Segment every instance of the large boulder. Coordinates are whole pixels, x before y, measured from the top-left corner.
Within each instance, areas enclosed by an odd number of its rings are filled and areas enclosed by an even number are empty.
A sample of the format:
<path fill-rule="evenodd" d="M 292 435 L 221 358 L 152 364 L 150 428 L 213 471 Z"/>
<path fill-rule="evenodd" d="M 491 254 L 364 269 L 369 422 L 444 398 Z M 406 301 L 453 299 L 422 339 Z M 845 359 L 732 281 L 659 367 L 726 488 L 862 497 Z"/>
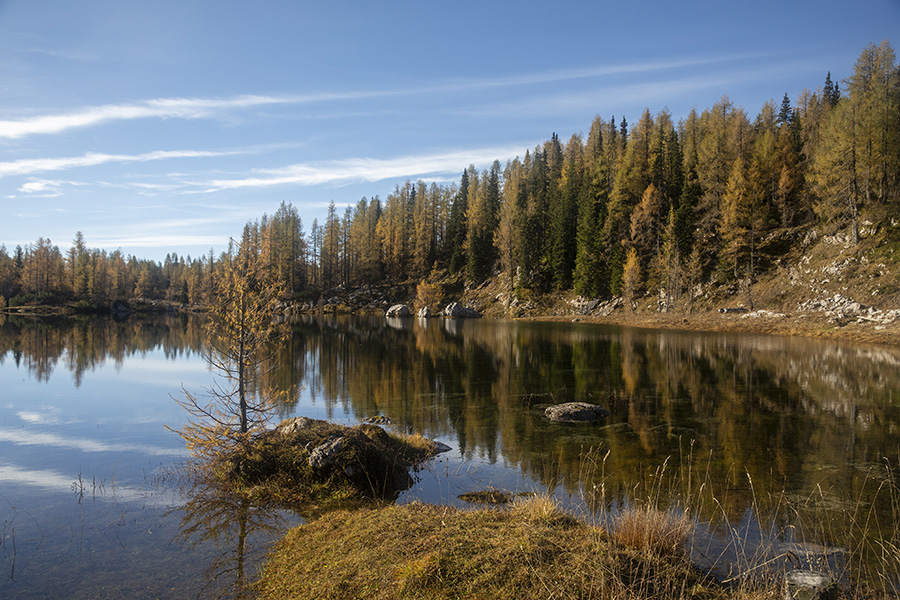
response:
<path fill-rule="evenodd" d="M 408 306 L 404 304 L 397 304 L 390 307 L 386 312 L 386 317 L 408 317 L 412 314 Z"/>
<path fill-rule="evenodd" d="M 449 318 L 480 318 L 481 316 L 476 310 L 464 306 L 457 302 L 449 303 L 442 312 L 442 315 Z"/>
<path fill-rule="evenodd" d="M 306 430 L 310 430 L 318 426 L 327 425 L 325 421 L 313 419 L 303 416 L 300 416 L 286 419 L 276 426 L 275 431 L 285 436 L 293 435 Z"/>
<path fill-rule="evenodd" d="M 311 450 L 308 460 L 310 466 L 316 469 L 323 469 L 334 465 L 338 456 L 344 448 L 345 444 L 345 437 L 341 436 L 336 436 L 317 446 Z"/>
<path fill-rule="evenodd" d="M 609 416 L 610 412 L 606 409 L 600 406 L 583 402 L 569 402 L 548 407 L 545 411 L 545 415 L 552 421 L 559 422 L 595 422 Z"/>

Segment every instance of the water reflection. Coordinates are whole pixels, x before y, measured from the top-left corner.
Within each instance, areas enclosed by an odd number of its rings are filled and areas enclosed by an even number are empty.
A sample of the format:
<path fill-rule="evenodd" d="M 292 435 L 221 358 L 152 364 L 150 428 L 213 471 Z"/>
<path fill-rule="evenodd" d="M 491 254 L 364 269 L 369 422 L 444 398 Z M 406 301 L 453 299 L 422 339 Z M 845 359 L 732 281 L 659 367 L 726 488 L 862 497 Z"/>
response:
<path fill-rule="evenodd" d="M 269 548 L 288 528 L 301 522 L 297 516 L 268 507 L 255 506 L 245 498 L 237 498 L 222 491 L 218 486 L 206 484 L 201 480 L 193 482 L 185 494 L 187 501 L 174 512 L 180 519 L 180 531 L 177 539 L 193 547 L 212 544 L 221 551 L 205 569 L 206 584 L 201 591 L 201 595 L 219 598 L 253 598 L 252 584 Z"/>
<path fill-rule="evenodd" d="M 0 366 L 7 360 L 12 360 L 16 366 L 24 367 L 35 381 L 48 381 L 56 368 L 61 366 L 71 373 L 75 386 L 80 386 L 86 373 L 107 362 L 120 365 L 126 357 L 159 350 L 168 360 L 199 352 L 204 334 L 189 314 L 171 318 L 151 318 L 117 321 L 113 319 L 34 317 L 11 316 L 0 324 Z"/>
<path fill-rule="evenodd" d="M 716 479 L 728 480 L 730 471 L 747 472 L 767 489 L 803 488 L 812 482 L 811 472 L 838 480 L 896 454 L 900 409 L 900 353 L 884 348 L 846 346 L 830 342 L 757 336 L 706 335 L 536 323 L 402 320 L 397 323 L 375 320 L 310 318 L 297 323 L 295 342 L 303 345 L 305 371 L 285 379 L 301 380 L 314 400 L 322 399 L 330 409 L 347 408 L 358 418 L 383 413 L 406 428 L 453 440 L 465 457 L 478 455 L 510 461 L 535 474 L 545 471 L 550 456 L 560 482 L 573 489 L 580 481 L 582 447 L 609 448 L 607 470 L 630 475 L 639 464 L 658 465 L 667 457 L 683 455 L 685 443 L 692 443 L 692 454 L 703 462 L 712 450 Z M 608 405 L 613 414 L 604 426 L 590 428 L 552 424 L 543 419 L 543 407 L 550 403 L 581 400 Z M 731 515 L 738 518 L 747 505 L 736 505 Z"/>
<path fill-rule="evenodd" d="M 398 427 L 436 438 L 454 447 L 452 473 L 471 462 L 490 475 L 490 484 L 538 485 L 581 500 L 598 512 L 612 512 L 643 495 L 662 503 L 679 500 L 726 537 L 739 528 L 760 539 L 778 537 L 778 546 L 799 541 L 846 547 L 860 538 L 894 540 L 900 488 L 900 350 L 794 338 L 639 330 L 575 324 L 318 316 L 300 318 L 294 323 L 295 335 L 277 350 L 277 367 L 258 376 L 261 383 L 291 392 L 280 416 L 302 415 L 353 421 L 376 415 L 387 415 Z M 13 317 L 0 327 L 0 366 L 9 361 L 45 383 L 57 369 L 70 372 L 76 389 L 105 362 L 119 367 L 129 358 L 165 356 L 166 365 L 145 365 L 147 383 L 136 380 L 131 385 L 159 384 L 160 371 L 172 376 L 166 393 L 177 393 L 182 359 L 199 356 L 203 335 L 198 323 L 187 317 L 123 321 L 26 321 Z M 199 493 L 196 505 L 185 505 L 184 529 L 191 538 L 218 539 L 234 549 L 228 573 L 244 571 L 244 541 L 255 526 L 256 511 Z M 151 436 L 117 441 L 95 439 L 83 433 L 21 431 L 0 428 L 0 442 L 26 447 L 27 443 L 81 452 L 134 452 L 165 458 L 172 449 Z M 574 400 L 605 404 L 613 414 L 600 426 L 553 424 L 543 417 L 548 404 Z M 28 426 L 59 424 L 69 418 L 55 407 L 16 406 L 17 417 Z M 434 499 L 421 484 L 410 493 Z M 877 517 L 860 524 L 861 513 Z"/>
<path fill-rule="evenodd" d="M 609 511 L 643 493 L 661 502 L 690 502 L 698 517 L 727 533 L 751 514 L 764 514 L 768 530 L 825 545 L 849 545 L 848 537 L 896 539 L 900 444 L 900 352 L 890 349 L 793 338 L 652 331 L 565 324 L 446 320 L 373 320 L 333 317 L 301 319 L 295 326 L 313 365 L 300 378 L 314 400 L 322 399 L 330 411 L 349 410 L 358 419 L 383 413 L 404 428 L 425 433 L 457 447 L 462 459 L 504 464 L 539 480 L 544 486 L 588 499 L 596 510 Z M 613 415 L 601 426 L 554 424 L 544 419 L 543 410 L 551 402 L 585 401 L 607 405 Z M 879 517 L 860 525 L 860 506 Z"/>

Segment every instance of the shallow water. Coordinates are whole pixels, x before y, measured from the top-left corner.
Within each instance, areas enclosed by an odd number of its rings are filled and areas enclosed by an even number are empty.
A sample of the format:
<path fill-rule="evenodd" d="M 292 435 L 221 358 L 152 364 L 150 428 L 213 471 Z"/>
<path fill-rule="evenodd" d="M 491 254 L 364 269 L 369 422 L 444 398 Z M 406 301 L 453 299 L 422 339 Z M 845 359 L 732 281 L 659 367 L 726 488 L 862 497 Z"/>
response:
<path fill-rule="evenodd" d="M 897 525 L 892 509 L 900 450 L 900 353 L 891 349 L 777 337 L 625 329 L 582 324 L 329 317 L 307 317 L 295 322 L 293 338 L 278 351 L 278 368 L 267 376 L 279 387 L 292 390 L 292 400 L 277 417 L 300 415 L 354 424 L 369 416 L 386 415 L 399 430 L 420 432 L 454 448 L 416 474 L 414 485 L 398 499 L 465 505 L 457 495 L 490 487 L 512 492 L 549 490 L 573 511 L 602 518 L 631 503 L 649 501 L 688 509 L 706 529 L 694 542 L 695 560 L 726 573 L 735 565 L 734 549 L 751 546 L 767 557 L 796 542 L 846 548 L 860 506 L 879 517 L 872 530 L 853 535 L 883 535 Z M 202 334 L 193 319 L 183 316 L 141 320 L 43 321 L 8 320 L 0 329 L 0 598 L 211 597 L 234 595 L 234 582 L 251 579 L 267 546 L 297 517 L 261 513 L 248 505 L 222 505 L 221 499 L 186 497 L 170 475 L 186 456 L 177 430 L 186 417 L 174 400 L 184 389 L 200 392 L 215 379 L 200 354 Z M 542 416 L 547 404 L 575 400 L 605 405 L 613 414 L 597 425 L 552 424 Z"/>

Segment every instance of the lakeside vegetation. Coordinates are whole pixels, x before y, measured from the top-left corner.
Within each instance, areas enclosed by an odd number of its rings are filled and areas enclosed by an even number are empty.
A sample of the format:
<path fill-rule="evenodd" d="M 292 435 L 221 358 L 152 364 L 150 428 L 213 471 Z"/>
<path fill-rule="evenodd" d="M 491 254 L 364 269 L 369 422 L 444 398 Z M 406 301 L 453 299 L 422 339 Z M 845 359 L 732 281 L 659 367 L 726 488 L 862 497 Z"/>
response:
<path fill-rule="evenodd" d="M 697 517 L 705 508 L 718 506 L 716 486 L 696 472 L 671 473 L 663 463 L 648 480 L 635 483 L 625 504 L 603 510 L 603 490 L 595 486 L 585 499 L 594 511 L 575 516 L 563 509 L 558 499 L 544 494 L 521 495 L 501 507 L 468 509 L 419 503 L 373 506 L 329 512 L 288 532 L 273 549 L 253 589 L 264 600 L 303 598 L 427 598 L 604 599 L 629 598 L 740 599 L 745 600 L 785 598 L 784 574 L 800 569 L 823 574 L 831 583 L 825 598 L 881 599 L 896 598 L 900 573 L 900 540 L 897 532 L 869 539 L 872 515 L 865 501 L 848 504 L 836 520 L 827 499 L 814 495 L 794 501 L 784 497 L 759 497 L 755 512 L 765 503 L 782 503 L 782 510 L 756 515 L 764 521 L 757 532 L 723 514 L 710 522 Z M 864 485 L 876 486 L 893 506 L 897 521 L 898 482 L 889 475 L 888 480 L 868 476 Z M 834 539 L 841 530 L 857 543 L 850 548 L 840 548 L 802 540 L 805 534 L 810 539 Z M 723 542 L 711 543 L 701 532 L 706 529 L 720 533 Z M 663 498 L 678 487 L 679 501 L 670 503 Z M 807 589 L 801 597 L 819 597 Z M 587 455 L 585 462 L 603 463 Z"/>
<path fill-rule="evenodd" d="M 664 515 L 664 528 L 620 531 L 609 536 L 603 528 L 588 526 L 559 510 L 552 498 L 540 497 L 515 501 L 508 510 L 462 510 L 448 507 L 415 504 L 370 510 L 334 512 L 288 533 L 268 561 L 256 589 L 263 600 L 295 598 L 345 599 L 356 598 L 400 599 L 487 598 L 526 600 L 552 598 L 723 598 L 720 588 L 693 568 L 679 551 L 689 531 L 689 524 L 670 515 Z"/>
<path fill-rule="evenodd" d="M 828 74 L 823 87 L 764 105 L 754 118 L 726 97 L 704 111 L 693 110 L 676 124 L 666 108 L 654 115 L 647 108 L 632 125 L 623 117 L 595 117 L 586 136 L 577 133 L 564 142 L 558 135 L 502 166 L 498 161 L 482 172 L 467 167 L 458 184 L 407 182 L 384 197 L 363 198 L 340 213 L 333 202 L 324 218 L 306 231 L 295 206 L 285 202 L 273 213 L 245 225 L 237 244 L 282 283 L 286 299 L 314 299 L 327 289 L 406 284 L 410 298 L 420 281 L 441 275 L 475 286 L 492 274 L 522 299 L 562 289 L 595 299 L 622 296 L 629 300 L 651 292 L 663 310 L 690 309 L 701 281 L 736 291 L 753 304 L 751 286 L 760 276 L 772 270 L 816 228 L 821 235 L 839 235 L 852 248 L 868 235 L 885 234 L 876 259 L 893 269 L 897 259 L 897 216 L 900 212 L 900 82 L 894 48 L 886 41 L 864 48 L 849 79 L 835 83 Z M 23 248 L 0 248 L 0 296 L 9 304 L 74 302 L 88 308 L 118 299 L 145 298 L 200 304 L 209 301 L 215 275 L 233 258 L 234 248 L 200 257 L 168 255 L 162 263 L 89 247 L 79 232 L 67 252 L 43 238 Z M 893 280 L 880 287 L 876 299 L 890 299 L 900 289 Z"/>

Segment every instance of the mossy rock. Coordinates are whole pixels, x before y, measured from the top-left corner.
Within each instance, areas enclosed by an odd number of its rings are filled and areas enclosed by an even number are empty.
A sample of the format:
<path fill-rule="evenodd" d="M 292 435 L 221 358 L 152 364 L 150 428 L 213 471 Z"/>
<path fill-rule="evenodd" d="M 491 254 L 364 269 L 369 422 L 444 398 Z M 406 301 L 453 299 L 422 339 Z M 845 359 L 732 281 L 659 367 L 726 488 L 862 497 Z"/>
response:
<path fill-rule="evenodd" d="M 272 501 L 284 504 L 300 504 L 363 499 L 390 500 L 413 483 L 409 470 L 439 452 L 440 445 L 419 436 L 401 436 L 388 433 L 381 427 L 369 424 L 347 427 L 320 420 L 299 417 L 282 422 L 277 428 L 257 433 L 223 460 L 222 478 L 238 491 L 251 496 L 258 501 Z"/>

